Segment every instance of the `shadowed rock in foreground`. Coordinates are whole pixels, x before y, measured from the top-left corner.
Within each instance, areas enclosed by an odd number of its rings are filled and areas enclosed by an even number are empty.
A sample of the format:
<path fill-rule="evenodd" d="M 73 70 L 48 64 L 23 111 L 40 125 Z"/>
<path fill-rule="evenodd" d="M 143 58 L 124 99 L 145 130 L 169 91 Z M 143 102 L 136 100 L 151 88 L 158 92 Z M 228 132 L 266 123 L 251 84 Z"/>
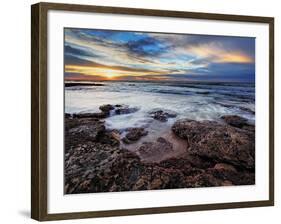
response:
<path fill-rule="evenodd" d="M 247 185 L 255 183 L 255 163 L 254 126 L 247 124 L 247 128 L 238 128 L 231 125 L 226 122 L 222 123 L 207 121 L 179 120 L 173 125 L 172 130 L 175 134 L 187 142 L 187 148 L 185 153 L 176 158 L 163 159 L 158 162 L 152 162 L 148 159 L 164 151 L 168 153 L 173 150 L 173 145 L 164 138 L 159 138 L 153 142 L 145 142 L 133 152 L 121 147 L 120 144 L 120 132 L 117 130 L 107 130 L 104 125 L 104 121 L 95 117 L 65 116 L 65 193 L 69 194 L 78 193 L 103 192 L 161 189 L 239 185 Z M 139 141 L 141 135 L 147 134 L 144 129 L 131 129 L 129 137 L 134 141 Z M 102 111 L 108 110 L 112 111 L 111 107 L 107 106 Z"/>

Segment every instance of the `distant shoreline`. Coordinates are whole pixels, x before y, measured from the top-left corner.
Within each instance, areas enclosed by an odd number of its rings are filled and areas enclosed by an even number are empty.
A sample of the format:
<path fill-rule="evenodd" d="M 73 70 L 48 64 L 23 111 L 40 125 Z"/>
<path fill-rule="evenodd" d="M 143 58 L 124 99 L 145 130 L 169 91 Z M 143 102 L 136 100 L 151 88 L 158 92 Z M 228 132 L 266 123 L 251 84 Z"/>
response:
<path fill-rule="evenodd" d="M 87 80 L 65 80 L 64 83 L 66 87 L 81 85 L 86 86 L 102 86 L 106 85 L 101 83 L 109 82 L 108 83 L 114 82 L 118 83 L 119 82 L 138 83 L 159 83 L 166 84 L 164 83 L 184 84 L 199 84 L 218 85 L 230 85 L 236 84 L 243 85 L 255 85 L 255 82 L 244 82 L 232 81 L 234 82 L 228 81 L 184 81 L 180 81 L 156 80 L 140 80 L 142 81 L 136 80 L 99 80 L 95 81 Z"/>
<path fill-rule="evenodd" d="M 80 86 L 104 86 L 104 84 L 98 83 L 91 83 L 77 82 L 71 82 L 69 83 L 65 83 L 65 87 Z"/>

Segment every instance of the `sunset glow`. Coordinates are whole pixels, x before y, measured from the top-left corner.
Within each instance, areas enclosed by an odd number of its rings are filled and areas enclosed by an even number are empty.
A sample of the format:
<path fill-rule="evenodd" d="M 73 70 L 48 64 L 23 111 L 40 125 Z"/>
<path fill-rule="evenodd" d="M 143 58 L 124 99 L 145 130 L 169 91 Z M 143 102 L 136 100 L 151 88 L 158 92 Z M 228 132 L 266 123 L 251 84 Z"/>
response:
<path fill-rule="evenodd" d="M 170 80 L 174 81 L 187 80 L 241 80 L 253 81 L 255 74 L 255 39 L 248 37 L 238 37 L 180 34 L 168 34 L 152 33 L 134 32 L 81 29 L 75 29 L 65 28 L 65 80 L 72 80 Z"/>

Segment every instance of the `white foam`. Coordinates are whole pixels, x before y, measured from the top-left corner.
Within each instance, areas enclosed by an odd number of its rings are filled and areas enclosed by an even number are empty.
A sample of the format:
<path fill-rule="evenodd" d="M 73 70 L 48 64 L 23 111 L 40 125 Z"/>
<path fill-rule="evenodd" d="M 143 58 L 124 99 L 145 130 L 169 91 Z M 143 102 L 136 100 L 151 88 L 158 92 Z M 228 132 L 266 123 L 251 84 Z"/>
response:
<path fill-rule="evenodd" d="M 220 116 L 225 115 L 239 115 L 246 118 L 253 123 L 255 119 L 255 115 L 238 108 L 242 107 L 254 110 L 255 107 L 254 102 L 247 102 L 237 99 L 234 101 L 226 96 L 218 99 L 218 93 L 211 93 L 207 95 L 195 93 L 201 90 L 193 88 L 141 83 L 131 84 L 117 82 L 119 83 L 106 83 L 106 86 L 100 86 L 73 88 L 66 88 L 65 95 L 65 112 L 70 113 L 75 113 L 98 112 L 100 105 L 107 104 L 123 104 L 140 108 L 137 112 L 130 114 L 112 116 L 106 119 L 106 124 L 108 128 L 115 129 L 124 129 L 130 127 L 139 127 L 148 125 L 152 121 L 148 113 L 152 110 L 158 108 L 165 110 L 170 110 L 177 113 L 177 118 L 187 118 L 197 120 L 219 120 Z M 235 88 L 231 88 L 228 93 L 233 93 Z M 233 107 L 225 107 L 224 104 L 231 105 Z M 211 86 L 212 90 L 215 87 Z"/>

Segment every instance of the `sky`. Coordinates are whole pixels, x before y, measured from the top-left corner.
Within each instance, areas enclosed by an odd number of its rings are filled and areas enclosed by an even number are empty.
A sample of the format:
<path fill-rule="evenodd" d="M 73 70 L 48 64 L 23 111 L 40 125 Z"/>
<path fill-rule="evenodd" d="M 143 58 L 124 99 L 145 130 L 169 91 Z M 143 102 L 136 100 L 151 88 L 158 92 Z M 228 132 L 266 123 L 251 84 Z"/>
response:
<path fill-rule="evenodd" d="M 218 36 L 206 35 L 138 32 L 87 29 L 69 28 L 65 28 L 64 54 L 65 68 L 65 80 L 84 80 L 91 81 L 108 80 L 145 81 L 214 81 L 247 82 L 254 82 L 255 78 L 255 38 L 251 37 Z"/>

